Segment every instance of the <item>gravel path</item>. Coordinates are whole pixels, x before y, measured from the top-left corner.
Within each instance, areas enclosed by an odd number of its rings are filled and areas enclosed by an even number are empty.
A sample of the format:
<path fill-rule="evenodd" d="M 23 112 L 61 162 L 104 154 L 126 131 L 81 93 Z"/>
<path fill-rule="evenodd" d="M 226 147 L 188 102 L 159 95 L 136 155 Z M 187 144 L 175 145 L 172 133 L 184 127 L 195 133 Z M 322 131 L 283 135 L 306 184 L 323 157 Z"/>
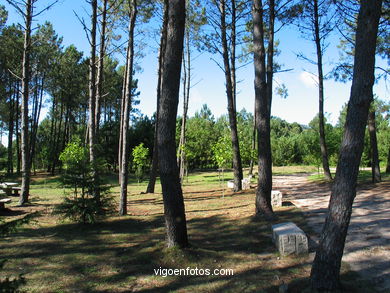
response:
<path fill-rule="evenodd" d="M 351 265 L 351 269 L 359 273 L 362 278 L 372 281 L 380 291 L 390 292 L 390 182 L 386 181 L 378 184 L 367 184 L 363 186 L 358 186 L 357 193 L 354 203 L 352 216 L 349 228 L 344 251 L 343 260 Z M 326 183 L 314 183 L 307 180 L 307 174 L 297 174 L 299 175 L 274 176 L 274 190 L 279 190 L 283 192 L 283 201 L 289 201 L 302 210 L 315 234 L 310 236 L 314 241 L 318 242 L 319 236 L 324 222 L 329 200 L 331 185 Z"/>

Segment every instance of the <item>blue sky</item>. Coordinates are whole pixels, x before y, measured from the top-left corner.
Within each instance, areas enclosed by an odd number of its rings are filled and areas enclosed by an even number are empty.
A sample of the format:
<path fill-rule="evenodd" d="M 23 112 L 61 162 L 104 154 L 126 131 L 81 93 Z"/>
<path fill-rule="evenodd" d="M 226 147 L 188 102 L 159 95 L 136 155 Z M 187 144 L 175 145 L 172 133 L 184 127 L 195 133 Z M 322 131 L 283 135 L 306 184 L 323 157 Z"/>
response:
<path fill-rule="evenodd" d="M 281 73 L 275 75 L 275 83 L 284 83 L 287 87 L 289 94 L 285 100 L 275 95 L 273 99 L 272 110 L 272 115 L 280 117 L 290 122 L 297 122 L 303 124 L 308 124 L 318 111 L 318 91 L 315 81 L 316 77 L 311 74 L 316 72 L 316 67 L 296 57 L 296 53 L 302 52 L 306 55 L 315 58 L 314 44 L 301 38 L 300 33 L 292 26 L 284 28 L 276 37 L 280 40 L 280 47 L 281 52 L 276 61 L 286 69 L 293 69 L 292 71 Z M 193 52 L 195 56 L 199 55 L 193 62 L 193 83 L 199 82 L 191 91 L 189 114 L 193 115 L 204 104 L 208 104 L 215 118 L 228 112 L 224 84 L 224 74 L 212 60 L 210 54 Z M 74 11 L 80 16 L 86 18 L 86 22 L 89 23 L 87 15 L 89 8 L 85 1 L 67 0 L 60 0 L 52 9 L 40 15 L 35 24 L 50 20 L 59 36 L 63 37 L 64 46 L 74 44 L 88 56 L 89 49 L 85 34 L 80 23 L 75 16 Z M 157 58 L 156 41 L 151 39 L 148 43 L 149 47 L 144 50 L 145 56 L 141 63 L 142 72 L 135 74 L 139 81 L 140 98 L 141 102 L 139 106 L 142 113 L 151 116 L 156 108 L 155 92 L 156 86 Z M 336 123 L 341 107 L 348 101 L 350 92 L 350 83 L 339 83 L 328 79 L 325 83 L 325 111 L 330 122 Z M 251 63 L 238 71 L 237 77 L 240 82 L 238 88 L 237 106 L 238 110 L 244 108 L 253 113 L 254 97 L 253 83 L 254 75 L 253 64 Z M 328 72 L 340 56 L 337 47 L 339 36 L 333 35 L 329 40 L 330 44 L 324 56 L 324 72 Z M 389 100 L 389 90 L 383 80 L 374 86 L 374 91 L 381 99 Z M 8 24 L 20 21 L 13 8 L 5 4 L 9 13 Z M 40 0 L 37 5 L 46 5 L 52 1 Z M 377 64 L 386 64 L 384 60 L 377 60 Z M 179 103 L 179 114 L 183 111 Z"/>

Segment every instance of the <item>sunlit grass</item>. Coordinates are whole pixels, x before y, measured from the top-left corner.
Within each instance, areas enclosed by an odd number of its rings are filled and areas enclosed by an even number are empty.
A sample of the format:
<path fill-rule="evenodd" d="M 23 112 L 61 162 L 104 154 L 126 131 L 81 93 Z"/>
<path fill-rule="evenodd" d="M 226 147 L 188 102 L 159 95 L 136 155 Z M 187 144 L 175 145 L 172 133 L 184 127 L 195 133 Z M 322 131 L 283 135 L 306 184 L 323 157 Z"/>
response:
<path fill-rule="evenodd" d="M 190 247 L 184 250 L 166 248 L 161 187 L 157 184 L 155 194 L 142 194 L 146 189 L 147 181 L 139 183 L 132 177 L 130 181 L 128 199 L 128 215 L 121 217 L 113 215 L 98 224 L 90 225 L 81 225 L 63 221 L 51 213 L 53 206 L 61 201 L 66 192 L 57 177 L 41 175 L 34 177 L 31 192 L 32 205 L 25 208 L 16 207 L 16 203 L 12 203 L 11 210 L 22 213 L 39 210 L 41 215 L 36 224 L 31 225 L 10 236 L 0 240 L 0 254 L 8 260 L 0 276 L 17 276 L 22 273 L 28 282 L 21 289 L 27 292 L 243 292 L 278 292 L 279 286 L 283 283 L 289 284 L 290 292 L 301 292 L 308 284 L 307 280 L 310 273 L 310 259 L 306 256 L 280 257 L 271 240 L 271 223 L 254 217 L 255 189 L 234 193 L 226 187 L 226 182 L 221 182 L 217 172 L 197 172 L 190 175 L 183 185 Z M 187 267 L 201 269 L 233 269 L 234 276 L 156 276 L 153 269 L 186 269 Z M 293 221 L 305 231 L 310 231 L 301 212 L 292 205 L 275 209 L 278 218 L 274 223 Z M 119 189 L 116 183 L 116 174 L 103 177 L 105 183 L 112 185 L 112 195 L 118 203 Z M 350 282 L 348 268 L 343 268 L 351 292 L 360 292 L 354 282 Z M 301 167 L 287 167 L 283 169 L 276 168 L 276 172 L 298 173 Z M 232 178 L 231 171 L 224 174 L 225 181 Z M 6 219 L 13 219 L 22 215 L 16 214 L 7 215 Z"/>

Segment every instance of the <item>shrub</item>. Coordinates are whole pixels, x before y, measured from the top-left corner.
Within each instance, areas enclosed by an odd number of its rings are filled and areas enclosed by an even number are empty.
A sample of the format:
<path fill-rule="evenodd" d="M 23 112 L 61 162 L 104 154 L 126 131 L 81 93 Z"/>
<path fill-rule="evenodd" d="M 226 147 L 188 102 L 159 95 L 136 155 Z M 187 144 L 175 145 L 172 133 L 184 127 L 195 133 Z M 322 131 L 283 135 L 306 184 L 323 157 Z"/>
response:
<path fill-rule="evenodd" d="M 81 223 L 93 223 L 105 215 L 111 210 L 112 206 L 111 200 L 108 194 L 108 188 L 93 180 L 93 172 L 92 167 L 89 161 L 87 148 L 81 145 L 80 140 L 69 143 L 60 156 L 60 160 L 62 161 L 64 168 L 61 178 L 64 186 L 73 189 L 72 196 L 66 196 L 61 204 L 57 205 L 53 212 L 67 219 Z M 100 196 L 93 196 L 98 188 Z"/>
<path fill-rule="evenodd" d="M 134 148 L 132 152 L 133 160 L 133 165 L 135 169 L 135 174 L 139 182 L 143 179 L 144 171 L 148 164 L 148 157 L 149 149 L 145 147 L 143 143 L 140 143 L 139 145 Z"/>

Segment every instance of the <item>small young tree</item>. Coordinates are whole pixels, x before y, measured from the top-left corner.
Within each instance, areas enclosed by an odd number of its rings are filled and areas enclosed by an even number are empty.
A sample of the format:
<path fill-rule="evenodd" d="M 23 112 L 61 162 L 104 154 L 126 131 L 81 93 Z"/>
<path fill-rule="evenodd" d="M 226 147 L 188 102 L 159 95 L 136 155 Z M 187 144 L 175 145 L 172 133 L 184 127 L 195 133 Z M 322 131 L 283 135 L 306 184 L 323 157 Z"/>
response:
<path fill-rule="evenodd" d="M 212 149 L 214 156 L 214 160 L 217 164 L 219 169 L 219 173 L 221 171 L 222 175 L 222 179 L 220 175 L 219 177 L 220 181 L 220 185 L 222 181 L 222 184 L 223 188 L 224 188 L 224 169 L 229 167 L 229 164 L 231 167 L 232 161 L 232 148 L 229 137 L 225 136 L 222 136 L 218 141 L 212 148 Z M 223 190 L 223 194 L 224 193 L 224 189 Z"/>
<path fill-rule="evenodd" d="M 136 176 L 138 180 L 138 184 L 142 179 L 144 174 L 144 172 L 148 164 L 148 159 L 149 149 L 145 147 L 143 143 L 140 143 L 139 145 L 134 148 L 132 152 L 133 158 L 133 168 L 134 166 Z"/>
<path fill-rule="evenodd" d="M 69 197 L 65 197 L 64 201 L 54 209 L 54 213 L 60 214 L 61 216 L 83 224 L 88 223 L 94 223 L 99 217 L 104 215 L 111 207 L 111 201 L 107 196 L 107 188 L 103 188 L 101 185 L 97 186 L 94 177 L 94 173 L 97 167 L 96 163 L 93 169 L 89 157 L 88 149 L 82 145 L 80 141 L 76 139 L 76 141 L 69 143 L 65 149 L 60 155 L 60 160 L 62 161 L 64 171 L 62 175 L 62 179 L 64 186 L 73 189 L 73 196 Z M 100 192 L 100 197 L 98 198 L 94 196 L 96 188 L 99 188 Z"/>

